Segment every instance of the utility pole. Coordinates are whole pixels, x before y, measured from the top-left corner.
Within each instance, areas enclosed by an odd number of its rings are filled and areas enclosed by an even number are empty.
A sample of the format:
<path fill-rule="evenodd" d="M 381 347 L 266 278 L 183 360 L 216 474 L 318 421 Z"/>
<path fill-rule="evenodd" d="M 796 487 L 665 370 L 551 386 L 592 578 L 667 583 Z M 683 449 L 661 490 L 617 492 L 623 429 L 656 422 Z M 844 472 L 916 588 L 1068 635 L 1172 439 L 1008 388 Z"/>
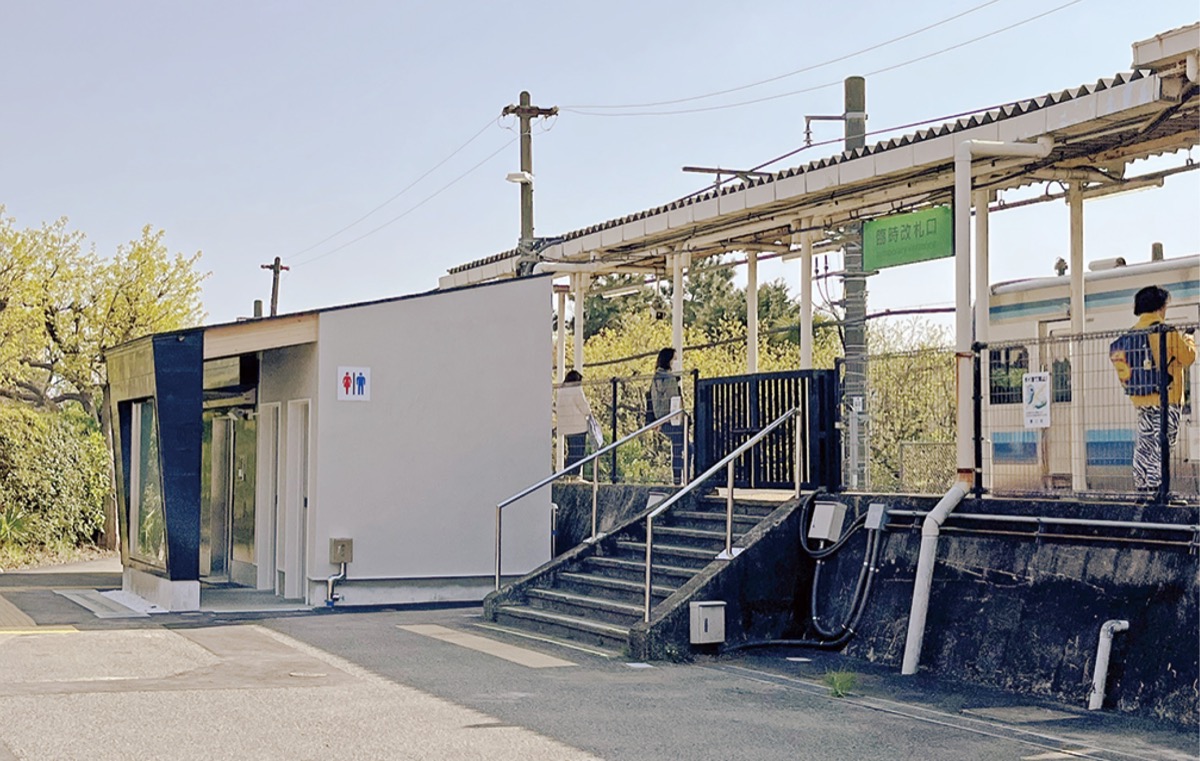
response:
<path fill-rule="evenodd" d="M 534 237 L 533 214 L 533 172 L 531 123 L 534 118 L 554 116 L 559 112 L 557 106 L 549 108 L 532 106 L 529 92 L 521 91 L 518 105 L 508 105 L 502 111 L 502 116 L 514 115 L 518 118 L 520 126 L 520 173 L 510 174 L 507 179 L 521 184 L 521 229 L 519 247 L 523 255 L 532 252 Z"/>
<path fill-rule="evenodd" d="M 844 276 L 843 280 L 845 355 L 846 367 L 845 394 L 850 404 L 849 419 L 851 453 L 849 474 L 852 488 L 866 488 L 869 467 L 869 449 L 863 423 L 867 419 L 867 374 L 868 370 L 866 326 L 866 276 L 863 270 L 862 222 L 854 222 L 846 227 L 847 239 L 844 248 Z M 865 146 L 866 114 L 865 79 L 854 75 L 844 80 L 844 150 L 849 151 Z"/>
<path fill-rule="evenodd" d="M 281 258 L 277 256 L 272 264 L 267 264 L 261 265 L 262 269 L 272 270 L 273 274 L 273 280 L 270 307 L 270 316 L 273 317 L 277 315 L 280 278 L 281 271 L 289 271 L 290 267 L 281 265 Z"/>

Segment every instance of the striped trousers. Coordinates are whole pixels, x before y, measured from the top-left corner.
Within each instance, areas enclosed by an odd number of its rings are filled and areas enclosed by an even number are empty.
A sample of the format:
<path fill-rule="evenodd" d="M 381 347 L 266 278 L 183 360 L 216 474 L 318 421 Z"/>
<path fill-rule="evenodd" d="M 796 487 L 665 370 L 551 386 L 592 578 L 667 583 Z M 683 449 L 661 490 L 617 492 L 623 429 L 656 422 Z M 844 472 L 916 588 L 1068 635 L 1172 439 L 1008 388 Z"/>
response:
<path fill-rule="evenodd" d="M 1162 453 L 1159 439 L 1162 422 L 1161 412 L 1162 408 L 1158 406 L 1137 407 L 1138 416 L 1133 461 L 1133 467 L 1135 486 L 1139 491 L 1155 491 L 1160 487 L 1162 476 Z M 1177 438 L 1181 414 L 1180 406 L 1169 405 L 1167 409 L 1167 429 L 1169 446 L 1174 446 Z"/>

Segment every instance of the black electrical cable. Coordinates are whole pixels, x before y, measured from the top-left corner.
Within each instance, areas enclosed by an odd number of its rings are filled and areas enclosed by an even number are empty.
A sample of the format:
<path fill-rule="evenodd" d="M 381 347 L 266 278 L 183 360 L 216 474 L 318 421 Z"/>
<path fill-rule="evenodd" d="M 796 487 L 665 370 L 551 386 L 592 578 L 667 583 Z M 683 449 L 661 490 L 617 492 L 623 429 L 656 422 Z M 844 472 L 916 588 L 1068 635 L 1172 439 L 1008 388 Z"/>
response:
<path fill-rule="evenodd" d="M 818 606 L 820 567 L 824 561 L 819 561 L 814 572 L 810 598 L 810 615 L 812 628 L 824 640 L 838 639 L 848 632 L 852 632 L 853 628 L 865 607 L 865 598 L 869 588 L 878 547 L 879 531 L 871 530 L 868 534 L 868 539 L 859 573 L 851 600 L 851 605 L 844 622 L 835 629 L 827 629 L 820 622 Z"/>

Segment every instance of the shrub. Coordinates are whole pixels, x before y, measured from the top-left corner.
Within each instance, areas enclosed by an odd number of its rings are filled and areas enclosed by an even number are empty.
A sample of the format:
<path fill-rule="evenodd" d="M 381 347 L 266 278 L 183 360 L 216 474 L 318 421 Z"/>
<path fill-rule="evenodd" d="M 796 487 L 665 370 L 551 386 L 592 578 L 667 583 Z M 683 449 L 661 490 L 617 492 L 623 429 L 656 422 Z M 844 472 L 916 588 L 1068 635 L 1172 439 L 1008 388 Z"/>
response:
<path fill-rule="evenodd" d="M 104 525 L 104 502 L 109 490 L 107 448 L 96 423 L 82 412 L 43 412 L 16 405 L 0 404 L 0 507 L 8 517 L 22 517 L 19 529 L 8 532 L 9 543 L 50 546 L 71 545 L 94 541 Z"/>

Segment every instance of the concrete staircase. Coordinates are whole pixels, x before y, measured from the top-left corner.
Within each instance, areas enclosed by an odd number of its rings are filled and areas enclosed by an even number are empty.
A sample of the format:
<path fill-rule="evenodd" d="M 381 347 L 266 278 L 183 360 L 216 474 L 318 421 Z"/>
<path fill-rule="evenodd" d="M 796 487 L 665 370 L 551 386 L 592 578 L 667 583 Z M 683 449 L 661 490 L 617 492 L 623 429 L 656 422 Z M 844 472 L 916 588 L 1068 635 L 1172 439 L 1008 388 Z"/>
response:
<path fill-rule="evenodd" d="M 618 653 L 626 652 L 631 629 L 644 620 L 645 520 L 635 520 L 593 545 L 583 544 L 485 601 L 485 616 L 504 626 L 573 641 Z M 667 599 L 712 564 L 725 545 L 725 498 L 705 497 L 678 506 L 655 520 L 651 600 L 652 608 Z M 734 543 L 780 506 L 778 502 L 738 500 L 734 510 Z"/>

